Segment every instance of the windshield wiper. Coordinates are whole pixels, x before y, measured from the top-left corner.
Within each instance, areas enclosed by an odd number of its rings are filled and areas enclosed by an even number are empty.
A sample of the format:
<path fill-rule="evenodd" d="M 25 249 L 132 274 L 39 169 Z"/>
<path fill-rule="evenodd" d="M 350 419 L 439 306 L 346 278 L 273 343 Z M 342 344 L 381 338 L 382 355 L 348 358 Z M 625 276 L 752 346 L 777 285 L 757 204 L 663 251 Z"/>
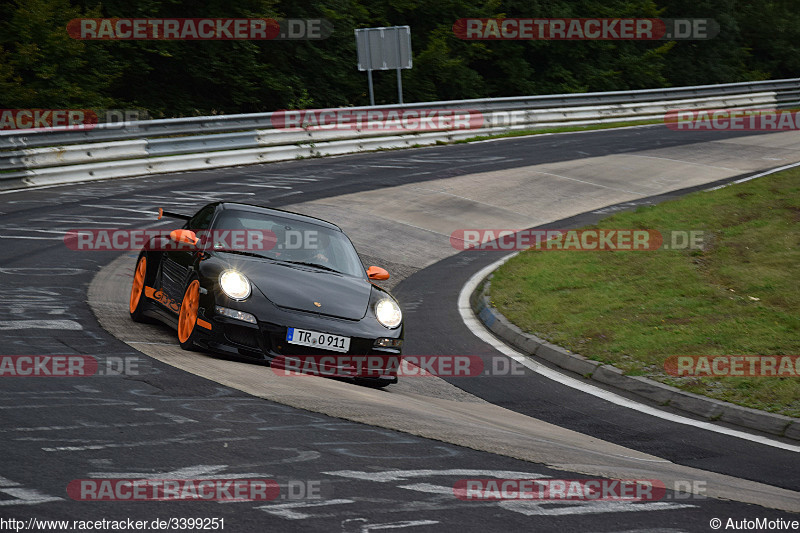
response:
<path fill-rule="evenodd" d="M 313 267 L 316 268 L 341 274 L 343 274 L 343 272 L 337 270 L 317 263 L 306 262 L 294 261 L 282 260 L 278 260 L 279 262 L 284 263 L 294 264 Z"/>
<path fill-rule="evenodd" d="M 283 260 L 266 256 L 248 251 L 219 249 L 214 251 L 218 252 L 222 252 L 238 254 L 266 259 L 280 263 L 293 264 L 312 267 L 336 273 L 345 274 L 342 272 L 327 266 L 316 263 L 296 261 Z"/>
<path fill-rule="evenodd" d="M 216 252 L 223 252 L 237 254 L 254 257 L 262 258 L 271 260 L 275 260 L 275 259 L 259 254 L 252 252 L 239 250 L 227 249 L 220 249 L 212 251 Z"/>

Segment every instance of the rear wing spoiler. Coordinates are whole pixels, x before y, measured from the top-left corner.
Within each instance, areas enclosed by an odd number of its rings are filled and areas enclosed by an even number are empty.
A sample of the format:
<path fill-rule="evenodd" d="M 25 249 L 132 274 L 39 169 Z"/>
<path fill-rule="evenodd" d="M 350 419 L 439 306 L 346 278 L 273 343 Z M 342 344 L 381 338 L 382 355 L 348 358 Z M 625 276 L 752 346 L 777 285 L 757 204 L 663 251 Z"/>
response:
<path fill-rule="evenodd" d="M 165 216 L 185 220 L 190 220 L 192 216 L 165 211 L 160 207 L 158 210 L 158 220 L 161 220 Z"/>

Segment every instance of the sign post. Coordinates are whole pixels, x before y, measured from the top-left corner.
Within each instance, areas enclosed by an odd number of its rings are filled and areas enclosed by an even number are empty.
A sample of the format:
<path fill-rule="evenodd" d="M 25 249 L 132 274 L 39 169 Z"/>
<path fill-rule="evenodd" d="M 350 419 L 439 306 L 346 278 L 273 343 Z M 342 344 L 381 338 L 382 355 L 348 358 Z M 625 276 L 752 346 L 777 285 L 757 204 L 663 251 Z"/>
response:
<path fill-rule="evenodd" d="M 399 104 L 403 104 L 401 69 L 412 69 L 411 43 L 410 38 L 410 26 L 396 26 L 392 27 L 368 28 L 355 30 L 358 58 L 358 70 L 367 71 L 370 100 L 370 105 L 375 105 L 372 77 L 372 70 L 387 70 L 396 69 L 397 73 L 398 93 Z"/>

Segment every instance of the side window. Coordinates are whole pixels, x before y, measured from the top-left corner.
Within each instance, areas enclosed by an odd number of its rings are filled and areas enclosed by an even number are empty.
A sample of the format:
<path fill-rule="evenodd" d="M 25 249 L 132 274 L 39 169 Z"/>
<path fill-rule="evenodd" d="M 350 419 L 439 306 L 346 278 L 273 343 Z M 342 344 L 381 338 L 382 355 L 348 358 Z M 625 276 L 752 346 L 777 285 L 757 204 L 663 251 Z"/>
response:
<path fill-rule="evenodd" d="M 214 207 L 208 207 L 203 209 L 196 215 L 188 221 L 188 228 L 196 232 L 200 230 L 208 230 L 214 215 L 215 209 Z"/>

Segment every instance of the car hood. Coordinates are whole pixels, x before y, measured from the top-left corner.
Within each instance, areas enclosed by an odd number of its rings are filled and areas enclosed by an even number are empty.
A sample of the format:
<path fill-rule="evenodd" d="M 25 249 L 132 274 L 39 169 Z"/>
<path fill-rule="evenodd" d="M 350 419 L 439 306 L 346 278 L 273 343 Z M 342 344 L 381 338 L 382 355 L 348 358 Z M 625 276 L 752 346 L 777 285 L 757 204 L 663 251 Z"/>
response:
<path fill-rule="evenodd" d="M 319 270 L 304 266 L 283 264 L 266 261 L 258 261 L 252 263 L 243 271 L 257 289 L 272 302 L 279 307 L 304 311 L 353 320 L 364 318 L 370 303 L 371 284 L 364 279 Z"/>

